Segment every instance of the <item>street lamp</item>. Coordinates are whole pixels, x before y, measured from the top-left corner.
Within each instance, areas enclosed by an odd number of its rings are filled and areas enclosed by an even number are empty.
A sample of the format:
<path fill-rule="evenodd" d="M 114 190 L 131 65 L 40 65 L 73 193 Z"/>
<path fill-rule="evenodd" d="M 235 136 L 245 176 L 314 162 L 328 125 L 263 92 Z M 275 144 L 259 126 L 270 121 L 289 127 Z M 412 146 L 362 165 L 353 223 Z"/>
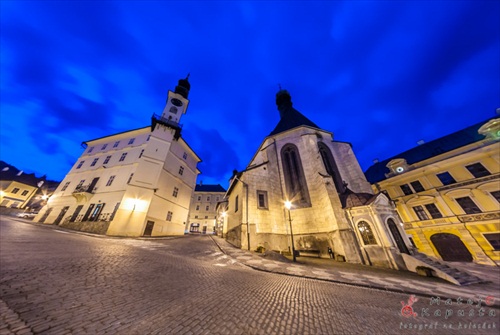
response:
<path fill-rule="evenodd" d="M 290 201 L 286 200 L 285 203 L 285 207 L 286 207 L 288 211 L 290 230 L 291 240 L 292 252 L 293 262 L 296 262 L 296 257 L 294 245 L 293 235 L 292 226 L 292 222 L 290 210 L 292 206 L 292 204 Z"/>

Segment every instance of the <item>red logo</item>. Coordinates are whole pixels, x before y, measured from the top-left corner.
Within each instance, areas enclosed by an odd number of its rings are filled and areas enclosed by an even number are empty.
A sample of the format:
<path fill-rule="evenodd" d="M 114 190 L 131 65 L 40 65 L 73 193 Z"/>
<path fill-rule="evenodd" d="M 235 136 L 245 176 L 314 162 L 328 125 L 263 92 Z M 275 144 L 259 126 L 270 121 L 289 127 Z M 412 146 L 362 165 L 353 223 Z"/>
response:
<path fill-rule="evenodd" d="M 401 301 L 402 306 L 403 306 L 401 310 L 401 315 L 407 318 L 412 317 L 417 317 L 417 313 L 413 311 L 413 307 L 411 306 L 419 299 L 412 295 L 409 298 L 407 303 L 406 303 L 403 301 Z"/>
<path fill-rule="evenodd" d="M 485 299 L 485 304 L 489 306 L 492 306 L 494 304 L 495 300 L 496 299 L 492 296 L 487 296 Z"/>

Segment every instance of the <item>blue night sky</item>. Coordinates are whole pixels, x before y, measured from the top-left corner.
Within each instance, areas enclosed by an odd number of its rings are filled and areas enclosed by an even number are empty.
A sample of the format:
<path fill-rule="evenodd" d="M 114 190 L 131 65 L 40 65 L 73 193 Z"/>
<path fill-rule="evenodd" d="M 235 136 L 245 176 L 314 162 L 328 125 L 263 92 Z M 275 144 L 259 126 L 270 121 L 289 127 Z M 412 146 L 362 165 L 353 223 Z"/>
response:
<path fill-rule="evenodd" d="M 429 141 L 494 116 L 500 105 L 500 1 L 258 1 L 254 2 L 166 1 L 1 1 L 1 54 L 0 159 L 21 169 L 61 181 L 82 152 L 80 142 L 149 125 L 152 113 L 162 113 L 168 90 L 173 90 L 178 80 L 190 73 L 190 105 L 182 120 L 184 138 L 202 159 L 198 180 L 227 187 L 232 171 L 244 169 L 263 140 L 274 129 L 280 118 L 274 101 L 279 84 L 291 94 L 294 107 L 323 129 L 333 132 L 335 140 L 351 142 L 363 170 L 367 169 L 375 158 L 384 159 L 416 146 L 417 140 Z"/>

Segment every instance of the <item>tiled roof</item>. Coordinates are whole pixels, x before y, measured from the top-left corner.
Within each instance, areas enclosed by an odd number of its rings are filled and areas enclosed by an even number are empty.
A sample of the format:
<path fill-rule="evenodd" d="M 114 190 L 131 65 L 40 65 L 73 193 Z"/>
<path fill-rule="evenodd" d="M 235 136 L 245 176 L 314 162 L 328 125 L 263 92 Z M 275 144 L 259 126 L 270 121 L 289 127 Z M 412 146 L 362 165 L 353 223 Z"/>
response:
<path fill-rule="evenodd" d="M 216 185 L 212 184 L 197 184 L 195 187 L 195 192 L 219 192 L 224 193 L 227 191 L 219 184 Z"/>
<path fill-rule="evenodd" d="M 453 150 L 481 140 L 486 137 L 478 133 L 480 127 L 492 119 L 497 118 L 494 117 L 461 130 L 418 146 L 387 159 L 374 164 L 366 170 L 365 175 L 368 181 L 372 184 L 386 179 L 385 175 L 391 171 L 385 166 L 392 160 L 398 158 L 403 158 L 410 165 Z"/>
<path fill-rule="evenodd" d="M 0 180 L 9 181 L 14 181 L 28 185 L 32 186 L 37 187 L 37 183 L 41 180 L 45 181 L 45 177 L 37 178 L 34 173 L 28 174 L 24 173 L 13 166 L 6 163 L 0 160 Z M 22 173 L 19 175 L 20 171 Z"/>

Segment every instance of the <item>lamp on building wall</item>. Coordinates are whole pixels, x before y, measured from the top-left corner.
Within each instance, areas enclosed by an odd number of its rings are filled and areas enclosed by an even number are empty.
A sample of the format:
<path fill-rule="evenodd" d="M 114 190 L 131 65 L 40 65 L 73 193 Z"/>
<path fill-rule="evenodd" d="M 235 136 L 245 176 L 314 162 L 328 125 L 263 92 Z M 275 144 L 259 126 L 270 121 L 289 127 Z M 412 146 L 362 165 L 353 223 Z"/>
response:
<path fill-rule="evenodd" d="M 285 203 L 285 208 L 287 208 L 288 212 L 289 223 L 290 227 L 291 245 L 292 252 L 293 262 L 296 262 L 296 255 L 294 246 L 293 233 L 292 226 L 291 211 L 292 204 L 290 201 L 286 200 Z"/>
<path fill-rule="evenodd" d="M 227 212 L 225 211 L 223 211 L 221 215 L 222 217 L 222 223 L 221 232 L 221 236 L 223 239 L 224 227 L 225 223 L 225 219 L 227 215 Z"/>

